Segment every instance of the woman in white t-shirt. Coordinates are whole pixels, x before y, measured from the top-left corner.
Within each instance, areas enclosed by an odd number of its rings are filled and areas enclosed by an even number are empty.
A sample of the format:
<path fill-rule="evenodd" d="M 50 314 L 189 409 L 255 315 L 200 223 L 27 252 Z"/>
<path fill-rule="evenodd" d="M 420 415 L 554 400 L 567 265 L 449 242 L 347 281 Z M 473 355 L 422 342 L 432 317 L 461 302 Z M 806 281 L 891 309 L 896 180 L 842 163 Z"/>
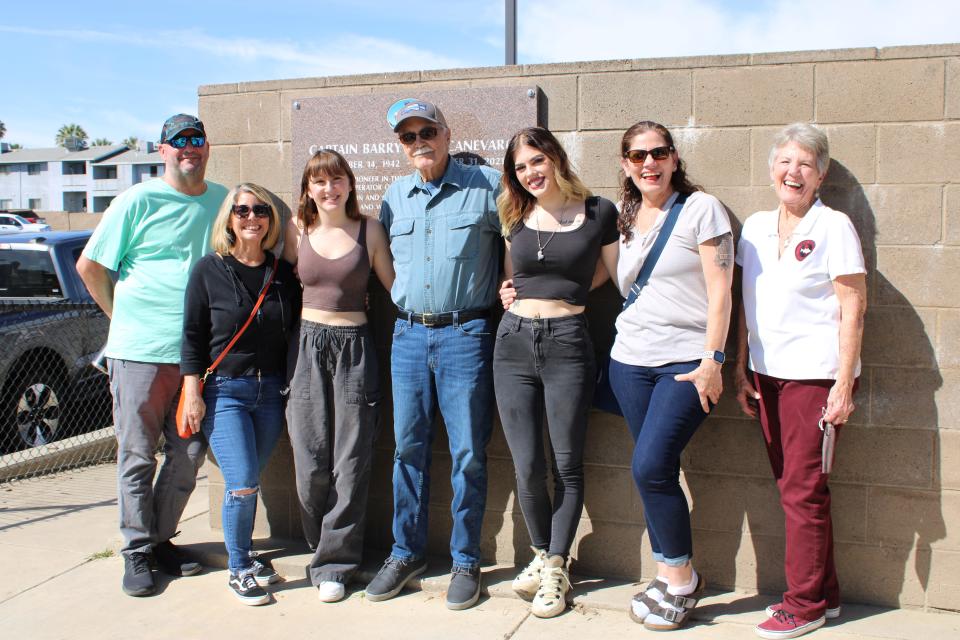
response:
<path fill-rule="evenodd" d="M 689 182 L 669 131 L 662 125 L 644 120 L 627 129 L 621 140 L 621 164 L 624 174 L 618 223 L 621 235 L 620 254 L 615 281 L 622 295 L 627 297 L 674 204 L 685 197 L 674 226 L 648 280 L 635 299 L 616 319 L 617 335 L 611 354 L 610 382 L 635 442 L 632 464 L 633 477 L 642 498 L 649 537 L 658 569 L 657 578 L 633 598 L 630 617 L 651 630 L 671 630 L 683 626 L 704 590 L 705 580 L 694 571 L 691 561 L 693 553 L 688 504 L 679 483 L 680 454 L 718 399 L 722 390 L 721 367 L 729 323 L 733 266 L 733 243 L 728 215 L 718 200 Z"/>
<path fill-rule="evenodd" d="M 782 601 L 767 608 L 768 619 L 755 629 L 764 638 L 796 637 L 824 625 L 825 619 L 840 616 L 840 594 L 834 562 L 827 459 L 832 454 L 828 423 L 838 426 L 845 423 L 854 409 L 853 397 L 860 371 L 859 359 L 866 302 L 865 267 L 858 235 L 847 216 L 824 205 L 817 197 L 829 163 L 829 148 L 825 133 L 807 123 L 790 125 L 777 135 L 769 156 L 770 174 L 781 205 L 775 210 L 754 213 L 744 223 L 736 260 L 742 269 L 742 304 L 739 314 L 737 372 L 737 399 L 746 414 L 760 418 L 764 439 L 786 517 L 785 569 L 787 588 Z"/>

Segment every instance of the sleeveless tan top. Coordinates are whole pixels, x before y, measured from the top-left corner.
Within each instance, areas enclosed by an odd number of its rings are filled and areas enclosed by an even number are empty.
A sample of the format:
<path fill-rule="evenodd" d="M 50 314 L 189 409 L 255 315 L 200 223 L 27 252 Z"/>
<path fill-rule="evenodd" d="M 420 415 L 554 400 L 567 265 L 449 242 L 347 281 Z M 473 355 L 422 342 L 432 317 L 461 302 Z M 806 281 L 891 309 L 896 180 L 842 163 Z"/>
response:
<path fill-rule="evenodd" d="M 365 311 L 367 287 L 370 271 L 369 257 L 366 244 L 366 219 L 362 217 L 356 246 L 346 254 L 338 258 L 332 259 L 325 258 L 317 253 L 313 248 L 308 237 L 302 231 L 298 251 L 298 275 L 304 287 L 303 296 L 303 306 L 307 308 L 330 311 Z"/>

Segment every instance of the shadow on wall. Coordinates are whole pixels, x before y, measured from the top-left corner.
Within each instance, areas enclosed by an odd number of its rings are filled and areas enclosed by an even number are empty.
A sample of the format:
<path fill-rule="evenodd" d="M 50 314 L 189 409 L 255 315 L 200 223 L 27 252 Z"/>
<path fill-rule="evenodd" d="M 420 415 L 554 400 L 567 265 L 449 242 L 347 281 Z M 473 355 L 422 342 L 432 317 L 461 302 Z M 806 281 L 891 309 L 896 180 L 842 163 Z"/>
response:
<path fill-rule="evenodd" d="M 862 353 L 863 369 L 855 402 L 858 408 L 841 433 L 831 487 L 837 564 L 844 601 L 891 605 L 923 606 L 930 583 L 931 543 L 946 536 L 941 510 L 938 417 L 933 395 L 942 383 L 931 340 L 917 311 L 877 269 L 876 219 L 860 183 L 846 167 L 834 160 L 820 194 L 825 204 L 848 214 L 859 234 L 868 271 L 868 309 Z M 764 450 L 759 423 L 743 416 L 734 400 L 732 379 L 726 378 L 724 396 L 711 419 L 699 430 L 684 456 L 684 475 L 691 499 L 697 565 L 716 587 L 783 591 L 784 529 L 778 494 Z"/>

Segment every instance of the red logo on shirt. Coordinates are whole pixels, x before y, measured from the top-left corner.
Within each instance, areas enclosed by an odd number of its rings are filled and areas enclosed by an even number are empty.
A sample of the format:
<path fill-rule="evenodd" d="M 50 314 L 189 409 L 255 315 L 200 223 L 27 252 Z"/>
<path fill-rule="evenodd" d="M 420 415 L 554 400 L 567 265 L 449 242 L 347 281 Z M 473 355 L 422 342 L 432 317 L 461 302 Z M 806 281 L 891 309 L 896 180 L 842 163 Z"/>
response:
<path fill-rule="evenodd" d="M 802 261 L 808 257 L 813 251 L 815 247 L 815 242 L 808 239 L 800 242 L 796 247 L 795 252 L 795 256 L 798 261 Z"/>

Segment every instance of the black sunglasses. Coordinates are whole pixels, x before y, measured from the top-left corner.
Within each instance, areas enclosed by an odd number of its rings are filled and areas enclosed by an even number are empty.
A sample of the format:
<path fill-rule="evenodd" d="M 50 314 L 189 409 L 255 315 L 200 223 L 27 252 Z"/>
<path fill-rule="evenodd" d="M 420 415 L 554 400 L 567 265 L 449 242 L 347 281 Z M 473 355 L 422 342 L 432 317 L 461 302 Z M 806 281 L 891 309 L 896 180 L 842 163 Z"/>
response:
<path fill-rule="evenodd" d="M 636 149 L 626 152 L 623 157 L 635 164 L 640 164 L 644 162 L 648 154 L 655 160 L 659 161 L 667 158 L 675 149 L 673 146 L 660 146 L 648 150 L 642 149 Z"/>
<path fill-rule="evenodd" d="M 403 144 L 408 145 L 412 144 L 416 141 L 417 137 L 425 141 L 429 141 L 435 138 L 439 132 L 439 128 L 432 126 L 426 126 L 418 132 L 405 132 L 399 135 L 399 139 Z"/>
<path fill-rule="evenodd" d="M 206 142 L 205 136 L 193 136 L 179 135 L 166 142 L 175 148 L 180 149 L 184 149 L 189 141 L 192 146 L 196 148 L 202 148 Z"/>
<path fill-rule="evenodd" d="M 243 204 L 243 205 L 232 205 L 232 211 L 235 216 L 240 219 L 244 219 L 248 217 L 251 210 L 256 218 L 266 218 L 270 216 L 271 211 L 269 206 L 265 204 L 258 204 L 251 206 Z"/>

